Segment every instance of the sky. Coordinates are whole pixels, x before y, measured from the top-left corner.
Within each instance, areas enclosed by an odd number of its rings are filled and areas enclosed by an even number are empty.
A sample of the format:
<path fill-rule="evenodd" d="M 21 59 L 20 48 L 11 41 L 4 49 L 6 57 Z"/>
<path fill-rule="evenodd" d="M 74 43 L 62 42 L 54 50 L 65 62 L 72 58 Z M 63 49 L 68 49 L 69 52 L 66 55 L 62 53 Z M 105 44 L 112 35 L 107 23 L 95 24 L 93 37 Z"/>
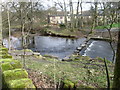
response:
<path fill-rule="evenodd" d="M 7 1 L 5 2 L 11 1 L 15 1 L 15 2 L 19 1 L 24 2 L 32 1 L 35 2 L 40 1 L 43 5 L 45 8 L 46 9 L 51 8 L 49 7 L 55 6 L 54 2 L 62 2 L 62 4 L 64 0 L 0 0 L 0 1 L 4 2 Z M 113 1 L 111 2 L 116 2 L 120 1 L 120 0 L 82 0 L 83 3 L 82 5 L 83 11 L 89 10 L 91 6 L 91 4 L 89 3 L 85 3 L 88 2 L 93 2 L 97 1 L 102 2 L 108 2 Z M 77 6 L 77 1 L 79 0 L 71 0 L 75 3 L 73 4 L 74 10 L 76 10 Z M 69 4 L 69 0 L 65 0 L 66 4 L 70 5 Z M 57 7 L 58 7 L 58 6 L 57 5 Z M 69 11 L 69 8 L 68 9 Z M 81 0 L 80 0 L 80 1 L 81 1 Z"/>
<path fill-rule="evenodd" d="M 63 3 L 63 0 L 31 0 L 34 2 L 40 1 L 43 5 L 45 8 L 46 9 L 51 8 L 49 7 L 55 6 L 54 2 L 59 2 Z M 83 7 L 83 11 L 88 10 L 89 10 L 91 5 L 88 3 L 83 3 L 82 6 Z M 0 1 L 5 2 L 12 1 L 17 2 L 18 1 L 25 2 L 32 1 L 30 0 L 0 0 Z M 74 10 L 76 10 L 77 4 L 76 2 L 79 0 L 71 0 L 75 3 L 73 3 Z M 69 4 L 69 0 L 65 0 L 66 4 Z M 86 0 L 82 0 L 84 1 Z M 89 1 L 90 0 L 88 0 L 88 1 Z"/>
<path fill-rule="evenodd" d="M 42 0 L 43 5 L 44 3 L 45 8 L 48 8 L 48 5 L 50 7 L 55 6 L 54 2 L 62 2 L 63 4 L 63 0 Z M 83 10 L 84 11 L 89 10 L 91 5 L 90 3 L 84 3 L 82 4 Z M 74 4 L 73 2 L 74 7 L 74 11 L 75 10 L 77 6 L 77 1 L 79 0 L 73 0 Z M 69 0 L 65 0 L 66 4 L 69 4 Z"/>

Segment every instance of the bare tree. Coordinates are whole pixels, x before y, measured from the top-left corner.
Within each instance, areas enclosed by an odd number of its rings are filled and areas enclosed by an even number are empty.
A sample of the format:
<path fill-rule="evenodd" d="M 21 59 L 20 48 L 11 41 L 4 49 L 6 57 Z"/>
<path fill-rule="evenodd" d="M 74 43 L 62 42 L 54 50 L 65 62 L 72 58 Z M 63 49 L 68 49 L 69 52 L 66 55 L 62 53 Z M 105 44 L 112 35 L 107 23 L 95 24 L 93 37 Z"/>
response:
<path fill-rule="evenodd" d="M 116 12 L 116 7 L 113 7 L 111 4 L 113 3 L 108 3 L 110 4 L 109 7 L 110 5 L 109 10 L 110 11 L 109 15 L 110 19 L 109 17 L 109 27 L 105 26 L 105 27 L 108 31 L 109 35 L 111 41 L 109 43 L 113 52 L 113 55 L 112 62 L 114 62 L 116 54 L 115 50 L 114 49 L 114 45 L 113 47 L 114 40 L 112 35 L 111 30 L 113 26 L 113 25 L 117 19 Z M 112 6 L 112 7 L 111 8 L 111 6 Z"/>
<path fill-rule="evenodd" d="M 72 32 L 74 29 L 74 17 L 73 8 L 73 4 L 72 0 L 69 0 L 70 10 L 70 22 L 71 26 L 70 24 L 71 30 Z"/>
<path fill-rule="evenodd" d="M 81 30 L 83 27 L 83 18 L 82 14 L 83 16 L 82 4 L 82 0 L 81 0 L 80 4 L 81 14 L 81 20 L 80 18 L 81 22 Z"/>
<path fill-rule="evenodd" d="M 93 33 L 93 31 L 96 25 L 97 27 L 98 23 L 97 21 L 98 11 L 98 2 L 94 2 L 94 7 L 96 8 L 91 7 L 93 8 L 93 21 L 91 29 L 91 32 L 89 33 Z"/>
<path fill-rule="evenodd" d="M 9 47 L 9 54 L 11 51 L 11 29 L 10 20 L 9 9 L 9 5 L 8 7 L 6 2 L 7 12 L 7 17 L 8 15 L 7 19 L 8 17 L 8 22 L 9 34 L 9 41 L 8 39 L 9 45 L 8 43 Z"/>
<path fill-rule="evenodd" d="M 64 18 L 65 22 L 66 28 L 68 28 L 67 17 L 67 13 L 66 4 L 65 0 L 64 1 L 64 16 L 65 20 Z"/>
<path fill-rule="evenodd" d="M 79 8 L 80 0 L 78 0 L 77 4 L 76 17 L 76 28 L 78 28 L 78 23 L 79 19 L 78 21 L 79 17 Z"/>

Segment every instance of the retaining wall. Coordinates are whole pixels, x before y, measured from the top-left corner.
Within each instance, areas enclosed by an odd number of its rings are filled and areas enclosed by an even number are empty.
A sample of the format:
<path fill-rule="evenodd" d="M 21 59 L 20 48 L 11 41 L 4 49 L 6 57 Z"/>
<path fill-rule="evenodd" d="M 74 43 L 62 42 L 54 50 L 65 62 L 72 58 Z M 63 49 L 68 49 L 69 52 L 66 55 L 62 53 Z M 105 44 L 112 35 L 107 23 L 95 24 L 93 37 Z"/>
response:
<path fill-rule="evenodd" d="M 16 60 L 13 59 L 11 55 L 8 54 L 8 49 L 3 47 L 4 48 L 0 48 L 0 58 L 1 56 L 0 61 L 0 65 L 2 76 L 2 88 L 14 89 L 15 88 L 24 88 L 22 89 L 27 88 L 31 88 L 35 89 L 35 87 L 31 80 L 28 78 L 28 74 L 26 70 L 22 68 L 22 63 L 21 65 L 20 61 Z"/>

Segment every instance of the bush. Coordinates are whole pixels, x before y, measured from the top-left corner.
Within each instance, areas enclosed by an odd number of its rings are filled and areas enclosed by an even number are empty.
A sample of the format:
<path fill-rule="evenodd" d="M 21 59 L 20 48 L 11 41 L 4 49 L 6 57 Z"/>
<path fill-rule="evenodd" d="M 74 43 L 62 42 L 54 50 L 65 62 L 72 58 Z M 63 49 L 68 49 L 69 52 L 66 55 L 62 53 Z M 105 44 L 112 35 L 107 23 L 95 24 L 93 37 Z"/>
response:
<path fill-rule="evenodd" d="M 60 29 L 61 28 L 65 28 L 66 27 L 65 24 L 59 24 Z"/>

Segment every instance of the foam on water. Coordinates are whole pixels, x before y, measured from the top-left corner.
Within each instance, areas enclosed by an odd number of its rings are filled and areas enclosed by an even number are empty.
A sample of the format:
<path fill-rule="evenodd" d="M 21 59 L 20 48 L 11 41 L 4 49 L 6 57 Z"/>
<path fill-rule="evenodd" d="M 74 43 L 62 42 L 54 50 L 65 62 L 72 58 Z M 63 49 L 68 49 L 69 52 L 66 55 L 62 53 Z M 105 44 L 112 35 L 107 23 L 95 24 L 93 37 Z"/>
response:
<path fill-rule="evenodd" d="M 87 56 L 86 52 L 92 50 L 90 48 L 93 46 L 96 41 L 93 41 L 86 50 L 85 50 L 83 55 L 81 56 Z"/>

